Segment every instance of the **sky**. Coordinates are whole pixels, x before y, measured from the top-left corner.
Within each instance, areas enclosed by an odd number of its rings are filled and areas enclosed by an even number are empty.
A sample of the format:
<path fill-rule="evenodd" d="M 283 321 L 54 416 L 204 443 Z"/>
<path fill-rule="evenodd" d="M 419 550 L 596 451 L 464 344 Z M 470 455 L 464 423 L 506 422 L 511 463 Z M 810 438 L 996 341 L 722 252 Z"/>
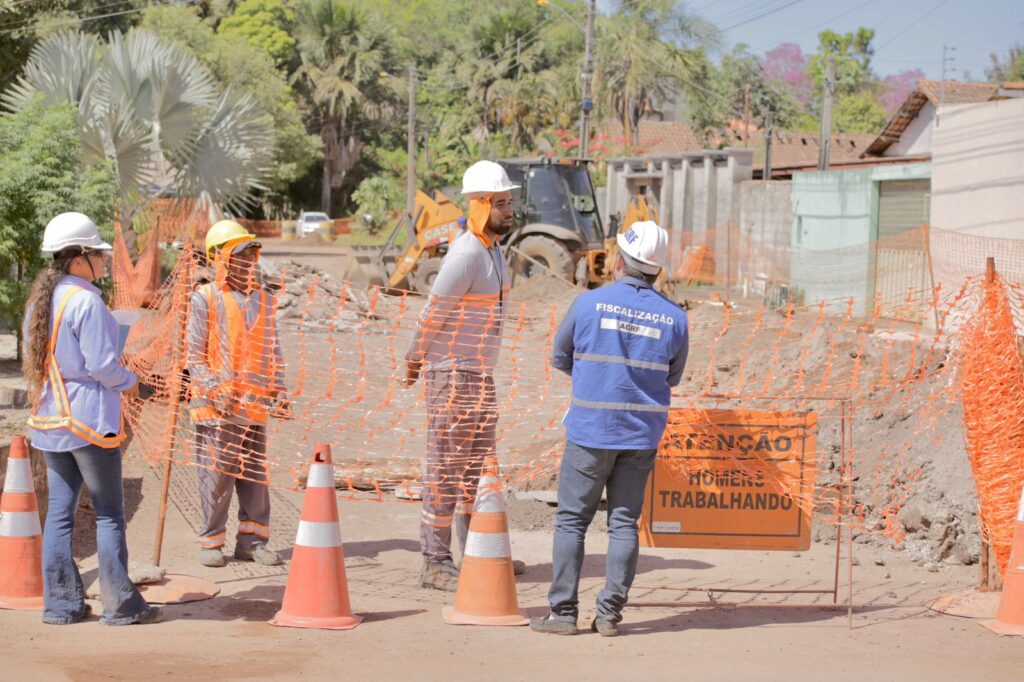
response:
<path fill-rule="evenodd" d="M 882 76 L 914 68 L 921 68 L 928 78 L 940 78 L 942 70 L 942 51 L 944 43 L 957 49 L 950 52 L 950 67 L 957 69 L 947 77 L 958 80 L 984 80 L 990 52 L 996 52 L 1004 59 L 1009 48 L 1016 44 L 1024 44 L 1024 0 L 684 0 L 687 9 L 704 17 L 725 31 L 723 37 L 726 50 L 740 42 L 748 44 L 754 53 L 761 54 L 782 42 L 796 42 L 807 55 L 816 51 L 818 33 L 827 28 L 843 33 L 864 26 L 876 29 L 874 69 Z M 610 3 L 599 1 L 598 6 Z"/>

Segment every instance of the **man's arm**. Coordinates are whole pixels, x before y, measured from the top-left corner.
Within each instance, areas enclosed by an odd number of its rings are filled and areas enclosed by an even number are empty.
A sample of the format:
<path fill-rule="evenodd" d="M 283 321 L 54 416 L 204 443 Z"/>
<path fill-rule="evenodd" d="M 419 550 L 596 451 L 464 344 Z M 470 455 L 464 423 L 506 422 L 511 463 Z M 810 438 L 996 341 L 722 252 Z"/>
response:
<path fill-rule="evenodd" d="M 186 367 L 189 372 L 191 384 L 199 388 L 199 394 L 211 395 L 216 392 L 220 382 L 208 365 L 207 350 L 209 331 L 208 327 L 209 303 L 200 292 L 194 292 L 191 297 L 190 313 L 187 328 L 186 344 L 187 348 Z"/>
<path fill-rule="evenodd" d="M 572 373 L 574 349 L 574 333 L 576 312 L 579 296 L 570 306 L 554 337 L 551 362 L 552 366 L 569 375 Z"/>
<path fill-rule="evenodd" d="M 674 357 L 670 360 L 669 365 L 668 382 L 671 387 L 675 387 L 681 382 L 688 356 L 689 346 L 688 320 L 682 320 L 682 336 L 678 351 Z"/>
<path fill-rule="evenodd" d="M 445 256 L 432 286 L 431 293 L 421 314 L 409 348 L 406 354 L 406 377 L 403 383 L 408 386 L 416 381 L 424 357 L 434 338 L 440 331 L 451 313 L 459 305 L 461 297 L 468 293 L 477 273 L 476 264 L 471 258 L 462 254 Z"/>

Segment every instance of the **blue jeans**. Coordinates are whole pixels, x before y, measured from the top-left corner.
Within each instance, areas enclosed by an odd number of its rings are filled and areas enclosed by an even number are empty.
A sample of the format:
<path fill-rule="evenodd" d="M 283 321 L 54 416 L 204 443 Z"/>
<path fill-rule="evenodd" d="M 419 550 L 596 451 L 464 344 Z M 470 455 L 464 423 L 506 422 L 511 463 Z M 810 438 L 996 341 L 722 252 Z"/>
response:
<path fill-rule="evenodd" d="M 84 608 L 84 591 L 80 574 L 72 553 L 72 538 L 76 511 L 83 482 L 88 486 L 96 514 L 100 588 L 103 605 L 102 623 L 109 625 L 130 625 L 149 612 L 150 608 L 128 576 L 121 454 L 119 449 L 106 449 L 91 445 L 66 452 L 45 452 L 49 493 L 48 510 L 43 537 L 44 623 L 67 624 L 82 620 Z"/>
<path fill-rule="evenodd" d="M 612 450 L 583 447 L 567 440 L 559 475 L 558 504 L 553 545 L 553 581 L 548 595 L 553 620 L 576 622 L 578 615 L 578 588 L 584 555 L 585 534 L 597 510 L 603 489 L 607 487 L 608 528 L 610 536 L 606 564 L 606 584 L 597 597 L 597 616 L 616 623 L 621 621 L 621 611 L 627 601 L 628 591 L 634 579 L 639 552 L 638 525 L 647 478 L 653 467 L 656 450 Z"/>

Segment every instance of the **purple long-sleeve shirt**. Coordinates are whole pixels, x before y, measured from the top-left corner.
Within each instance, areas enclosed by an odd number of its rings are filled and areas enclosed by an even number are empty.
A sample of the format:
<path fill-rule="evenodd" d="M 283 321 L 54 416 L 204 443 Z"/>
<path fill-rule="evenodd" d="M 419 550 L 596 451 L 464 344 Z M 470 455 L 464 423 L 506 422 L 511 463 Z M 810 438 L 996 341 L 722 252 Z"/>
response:
<path fill-rule="evenodd" d="M 137 376 L 119 364 L 118 341 L 118 325 L 103 301 L 99 290 L 88 281 L 72 275 L 66 275 L 61 279 L 53 295 L 53 320 L 56 321 L 58 307 L 69 287 L 76 286 L 84 290 L 71 297 L 63 312 L 54 355 L 67 392 L 72 416 L 102 435 L 121 433 L 121 412 L 120 393 L 136 384 Z M 51 430 L 31 429 L 31 444 L 38 449 L 51 452 L 64 452 L 90 445 L 87 441 L 62 428 Z M 50 381 L 46 381 L 35 414 L 42 417 L 58 416 Z M 26 316 L 26 332 L 30 316 Z"/>

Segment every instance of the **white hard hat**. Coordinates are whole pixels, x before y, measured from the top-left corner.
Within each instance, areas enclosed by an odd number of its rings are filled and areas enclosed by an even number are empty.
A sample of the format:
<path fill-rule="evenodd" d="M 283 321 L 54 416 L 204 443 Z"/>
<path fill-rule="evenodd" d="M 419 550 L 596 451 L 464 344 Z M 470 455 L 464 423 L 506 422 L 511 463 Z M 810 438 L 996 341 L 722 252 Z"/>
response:
<path fill-rule="evenodd" d="M 111 250 L 111 245 L 103 241 L 94 222 L 84 214 L 76 212 L 67 212 L 58 215 L 49 221 L 44 232 L 42 244 L 42 251 L 52 253 L 58 252 L 68 247 L 77 246 L 90 249 L 101 250 Z"/>
<path fill-rule="evenodd" d="M 622 252 L 631 258 L 636 267 L 647 274 L 654 275 L 658 274 L 661 268 L 667 266 L 668 248 L 668 237 L 667 232 L 653 221 L 634 222 L 626 231 L 617 235 L 617 243 Z"/>
<path fill-rule="evenodd" d="M 463 177 L 463 185 L 461 193 L 472 198 L 481 198 L 486 195 L 517 189 L 519 185 L 512 185 L 504 168 L 495 162 L 483 160 L 475 163 L 466 170 Z"/>

